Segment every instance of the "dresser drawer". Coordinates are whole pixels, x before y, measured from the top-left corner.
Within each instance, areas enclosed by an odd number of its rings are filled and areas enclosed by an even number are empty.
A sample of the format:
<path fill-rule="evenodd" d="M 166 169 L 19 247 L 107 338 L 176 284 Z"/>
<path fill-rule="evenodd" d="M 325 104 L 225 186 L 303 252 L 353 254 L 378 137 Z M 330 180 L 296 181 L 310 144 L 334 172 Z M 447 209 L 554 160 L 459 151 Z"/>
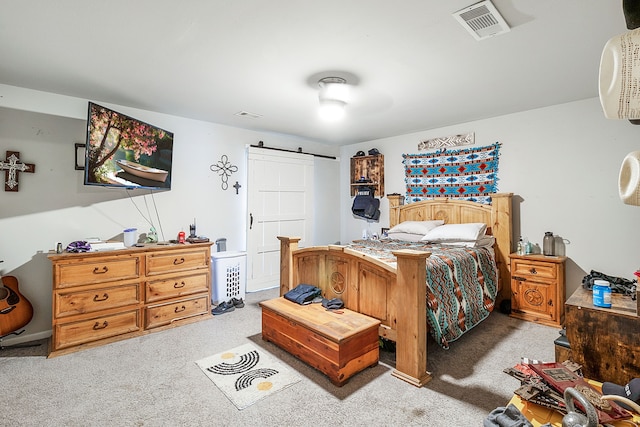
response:
<path fill-rule="evenodd" d="M 198 296 L 192 298 L 170 303 L 148 306 L 145 311 L 145 329 L 153 328 L 169 324 L 175 321 L 185 318 L 207 313 L 209 312 L 209 296 L 207 294 Z"/>
<path fill-rule="evenodd" d="M 525 260 L 527 259 L 516 259 L 512 261 L 512 267 L 511 276 L 534 276 L 541 279 L 556 279 L 557 275 L 557 269 L 555 264 L 549 263 L 544 263 Z"/>
<path fill-rule="evenodd" d="M 146 275 L 154 275 L 198 268 L 204 268 L 210 266 L 210 260 L 208 256 L 209 252 L 205 249 L 200 248 L 196 248 L 192 250 L 182 250 L 173 252 L 169 251 L 165 252 L 147 254 L 146 259 Z"/>
<path fill-rule="evenodd" d="M 97 287 L 93 289 L 72 292 L 58 291 L 54 292 L 54 314 L 55 318 L 94 312 L 102 310 L 110 309 L 141 303 L 140 292 L 140 287 L 138 283 L 132 284 L 109 287 Z"/>
<path fill-rule="evenodd" d="M 57 349 L 78 345 L 94 341 L 140 330 L 139 310 L 135 310 L 107 316 L 102 316 L 89 320 L 59 324 L 55 326 L 54 337 L 54 344 Z"/>
<path fill-rule="evenodd" d="M 193 275 L 178 276 L 171 278 L 147 282 L 145 295 L 147 303 L 198 293 L 208 292 L 209 286 L 209 273 L 201 273 Z"/>
<path fill-rule="evenodd" d="M 56 264 L 54 273 L 59 278 L 55 283 L 55 288 L 64 288 L 81 285 L 99 283 L 109 281 L 121 280 L 138 278 L 140 274 L 139 263 L 139 257 L 113 257 L 109 258 L 93 260 L 89 262 L 62 264 Z"/>

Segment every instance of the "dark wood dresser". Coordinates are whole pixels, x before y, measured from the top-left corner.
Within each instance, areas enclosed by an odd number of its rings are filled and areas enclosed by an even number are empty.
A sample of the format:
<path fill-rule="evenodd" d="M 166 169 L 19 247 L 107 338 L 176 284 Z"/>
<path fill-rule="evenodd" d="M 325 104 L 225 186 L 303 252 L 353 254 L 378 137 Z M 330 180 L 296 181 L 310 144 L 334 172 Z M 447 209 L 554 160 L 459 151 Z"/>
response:
<path fill-rule="evenodd" d="M 640 319 L 638 311 L 638 303 L 628 296 L 612 293 L 612 308 L 605 308 L 594 306 L 592 292 L 580 286 L 566 302 L 565 309 L 565 319 L 566 333 L 570 346 L 571 359 L 583 366 L 584 377 L 603 382 L 607 381 L 623 385 L 633 378 L 640 377 Z"/>

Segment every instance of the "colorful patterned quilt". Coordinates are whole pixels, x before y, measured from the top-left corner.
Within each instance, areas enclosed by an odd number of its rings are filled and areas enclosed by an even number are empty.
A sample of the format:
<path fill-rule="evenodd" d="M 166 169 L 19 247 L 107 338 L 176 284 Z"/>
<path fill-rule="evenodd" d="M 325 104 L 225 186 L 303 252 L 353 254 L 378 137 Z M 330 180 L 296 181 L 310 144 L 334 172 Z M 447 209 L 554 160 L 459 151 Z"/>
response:
<path fill-rule="evenodd" d="M 409 242 L 391 239 L 354 241 L 349 247 L 376 258 L 396 268 L 396 258 L 391 252 L 402 249 L 408 249 L 429 251 L 433 254 L 426 260 L 427 268 L 427 317 L 430 333 L 438 344 L 445 349 L 449 349 L 449 344 L 457 339 L 487 317 L 493 309 L 497 293 L 498 278 L 496 264 L 490 248 L 447 247 L 419 242 Z"/>

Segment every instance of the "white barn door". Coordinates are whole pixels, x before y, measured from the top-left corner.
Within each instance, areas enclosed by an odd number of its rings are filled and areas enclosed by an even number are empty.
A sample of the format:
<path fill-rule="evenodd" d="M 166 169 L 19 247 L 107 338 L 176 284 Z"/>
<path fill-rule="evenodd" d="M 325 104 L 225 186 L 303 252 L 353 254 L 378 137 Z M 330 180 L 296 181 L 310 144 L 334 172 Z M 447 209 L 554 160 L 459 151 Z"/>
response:
<path fill-rule="evenodd" d="M 247 292 L 256 291 L 279 286 L 280 260 L 280 242 L 276 236 L 301 237 L 300 247 L 312 243 L 313 217 L 313 189 L 314 163 L 313 156 L 309 155 L 248 147 L 248 194 L 247 267 Z"/>

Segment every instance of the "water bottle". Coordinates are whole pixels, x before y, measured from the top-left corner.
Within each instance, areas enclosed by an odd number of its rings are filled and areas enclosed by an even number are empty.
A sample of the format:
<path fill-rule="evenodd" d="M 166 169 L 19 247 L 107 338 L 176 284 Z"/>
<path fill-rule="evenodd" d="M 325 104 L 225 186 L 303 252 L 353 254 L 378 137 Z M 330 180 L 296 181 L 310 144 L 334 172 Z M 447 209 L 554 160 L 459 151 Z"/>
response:
<path fill-rule="evenodd" d="M 554 254 L 554 237 L 552 232 L 545 232 L 545 234 L 543 240 L 543 254 L 546 256 L 553 256 Z"/>

